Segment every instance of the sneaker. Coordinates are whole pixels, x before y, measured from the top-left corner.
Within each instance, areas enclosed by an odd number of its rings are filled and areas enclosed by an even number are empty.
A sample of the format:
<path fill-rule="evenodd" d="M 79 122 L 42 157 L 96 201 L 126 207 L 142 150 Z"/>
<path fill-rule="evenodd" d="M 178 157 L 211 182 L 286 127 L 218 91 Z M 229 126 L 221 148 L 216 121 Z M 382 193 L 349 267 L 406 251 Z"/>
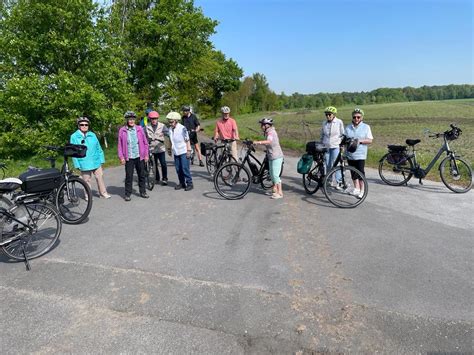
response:
<path fill-rule="evenodd" d="M 270 196 L 271 196 L 275 193 L 272 191 L 267 191 L 266 190 L 265 195 Z"/>
<path fill-rule="evenodd" d="M 162 186 L 164 186 L 168 185 L 168 183 L 167 179 L 163 179 L 161 183 Z"/>
<path fill-rule="evenodd" d="M 99 197 L 105 199 L 110 199 L 112 196 L 110 194 L 106 193 L 102 195 Z"/>
<path fill-rule="evenodd" d="M 174 188 L 175 190 L 179 190 L 183 188 L 184 187 L 180 185 L 176 185 Z"/>
<path fill-rule="evenodd" d="M 145 199 L 149 198 L 149 195 L 145 192 L 141 193 L 140 192 L 140 197 L 145 198 Z"/>
<path fill-rule="evenodd" d="M 131 201 L 131 197 L 127 195 L 124 197 L 124 200 L 128 202 L 129 201 Z"/>
<path fill-rule="evenodd" d="M 361 190 L 359 195 L 356 196 L 357 198 L 362 199 L 364 195 L 365 191 L 363 190 Z"/>
<path fill-rule="evenodd" d="M 189 191 L 193 189 L 193 184 L 191 184 L 187 185 L 184 189 L 185 191 Z"/>
<path fill-rule="evenodd" d="M 283 198 L 283 196 L 279 194 L 274 193 L 273 195 L 272 193 L 271 199 L 279 199 Z"/>
<path fill-rule="evenodd" d="M 350 195 L 356 196 L 358 197 L 361 193 L 360 189 L 356 189 L 356 187 L 351 193 L 350 191 Z"/>
<path fill-rule="evenodd" d="M 202 160 L 199 161 L 199 166 L 202 167 L 204 167 L 204 164 Z"/>

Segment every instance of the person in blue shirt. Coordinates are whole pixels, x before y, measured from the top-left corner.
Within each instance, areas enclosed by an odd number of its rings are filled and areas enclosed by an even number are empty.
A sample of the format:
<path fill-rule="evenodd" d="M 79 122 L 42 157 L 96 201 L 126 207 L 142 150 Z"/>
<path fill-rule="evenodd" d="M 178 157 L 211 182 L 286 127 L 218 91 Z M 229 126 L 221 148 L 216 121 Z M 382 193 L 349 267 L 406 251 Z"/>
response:
<path fill-rule="evenodd" d="M 90 125 L 90 120 L 86 117 L 78 117 L 77 122 L 78 130 L 70 136 L 70 143 L 75 144 L 79 144 L 87 146 L 86 156 L 83 158 L 72 158 L 74 167 L 80 170 L 82 179 L 91 187 L 91 181 L 92 173 L 95 177 L 99 192 L 101 198 L 109 199 L 111 196 L 107 192 L 103 177 L 103 172 L 102 165 L 105 161 L 104 153 L 98 140 L 96 135 L 93 132 L 89 131 Z"/>
<path fill-rule="evenodd" d="M 345 131 L 346 136 L 352 138 L 358 138 L 358 147 L 354 153 L 346 152 L 347 161 L 349 165 L 354 167 L 358 170 L 365 176 L 365 160 L 367 159 L 368 145 L 372 143 L 373 138 L 370 126 L 363 122 L 364 116 L 364 111 L 359 108 L 355 108 L 352 113 L 352 123 L 346 126 Z M 355 176 L 352 176 L 355 189 L 350 193 L 360 198 L 364 195 L 364 189 L 365 187 L 363 181 L 355 178 Z"/>

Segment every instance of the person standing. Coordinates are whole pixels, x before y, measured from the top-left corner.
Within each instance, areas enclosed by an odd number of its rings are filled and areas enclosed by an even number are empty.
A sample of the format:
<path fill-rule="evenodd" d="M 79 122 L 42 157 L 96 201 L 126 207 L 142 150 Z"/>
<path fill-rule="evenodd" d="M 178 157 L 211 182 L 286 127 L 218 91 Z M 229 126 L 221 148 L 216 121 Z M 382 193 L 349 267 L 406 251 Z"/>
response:
<path fill-rule="evenodd" d="M 189 160 L 191 152 L 191 148 L 189 136 L 187 129 L 179 122 L 181 119 L 181 115 L 177 112 L 169 112 L 166 117 L 170 125 L 169 132 L 169 137 L 171 142 L 176 171 L 178 176 L 179 182 L 175 187 L 175 191 L 184 188 L 185 191 L 189 191 L 193 189 L 193 182 L 189 167 Z"/>
<path fill-rule="evenodd" d="M 188 132 L 190 140 L 190 144 L 195 147 L 194 148 L 197 153 L 199 161 L 199 166 L 205 166 L 202 160 L 202 156 L 198 142 L 197 132 L 201 131 L 200 130 L 200 123 L 195 114 L 191 112 L 191 108 L 188 106 L 183 106 L 182 109 L 183 112 L 182 121 Z"/>
<path fill-rule="evenodd" d="M 214 132 L 214 140 L 217 144 L 218 139 L 225 140 L 223 139 L 234 140 L 231 144 L 231 151 L 232 155 L 237 162 L 238 160 L 237 143 L 236 140 L 240 139 L 236 122 L 230 115 L 230 108 L 227 106 L 223 106 L 221 109 L 222 117 L 216 122 L 216 126 Z"/>
<path fill-rule="evenodd" d="M 158 167 L 158 160 L 161 167 L 162 177 L 161 181 L 162 185 L 167 185 L 168 181 L 166 159 L 165 135 L 168 135 L 168 128 L 162 123 L 158 121 L 159 117 L 159 113 L 156 111 L 152 111 L 148 113 L 148 124 L 146 127 L 146 133 L 148 140 L 149 144 L 149 148 L 153 156 L 155 168 L 155 172 L 156 182 L 160 182 L 160 173 Z"/>
<path fill-rule="evenodd" d="M 359 108 L 355 108 L 352 113 L 352 123 L 346 126 L 345 132 L 347 137 L 358 139 L 358 147 L 354 153 L 346 152 L 347 160 L 349 165 L 354 167 L 358 170 L 365 176 L 365 160 L 367 159 L 368 145 L 372 143 L 373 137 L 370 126 L 363 122 L 364 116 L 364 111 Z M 354 191 L 350 193 L 360 198 L 363 198 L 365 188 L 363 180 L 355 179 L 355 176 L 351 176 L 354 182 Z"/>
<path fill-rule="evenodd" d="M 269 172 L 273 183 L 271 199 L 280 199 L 283 197 L 282 186 L 280 177 L 284 156 L 279 143 L 279 139 L 276 131 L 273 125 L 273 119 L 265 117 L 259 121 L 262 130 L 265 136 L 265 140 L 261 141 L 254 141 L 254 144 L 259 145 L 266 145 L 267 156 L 269 164 Z"/>
<path fill-rule="evenodd" d="M 107 199 L 111 198 L 111 195 L 107 193 L 106 186 L 104 182 L 102 165 L 105 161 L 104 153 L 98 140 L 96 135 L 93 132 L 89 131 L 90 125 L 90 120 L 86 117 L 79 117 L 77 120 L 78 129 L 70 137 L 70 144 L 78 144 L 85 145 L 87 148 L 86 156 L 83 158 L 72 158 L 74 167 L 80 170 L 82 179 L 91 187 L 91 179 L 93 174 L 96 180 L 100 197 Z"/>
<path fill-rule="evenodd" d="M 146 192 L 145 183 L 145 168 L 144 163 L 148 161 L 149 151 L 148 141 L 142 127 L 135 124 L 136 116 L 135 112 L 131 111 L 127 111 L 124 116 L 126 123 L 119 129 L 118 138 L 118 156 L 122 165 L 124 165 L 126 174 L 125 183 L 125 201 L 130 201 L 131 199 L 133 176 L 134 169 L 137 171 L 139 187 L 140 196 L 143 198 L 149 198 Z"/>
<path fill-rule="evenodd" d="M 330 106 L 324 110 L 326 121 L 323 122 L 321 132 L 321 141 L 325 146 L 328 150 L 325 154 L 325 163 L 327 171 L 331 169 L 340 151 L 340 145 L 342 138 L 341 136 L 344 134 L 344 126 L 342 120 L 336 117 L 337 111 L 336 107 Z M 341 173 L 337 171 L 336 176 L 336 183 L 340 183 L 341 177 Z"/>

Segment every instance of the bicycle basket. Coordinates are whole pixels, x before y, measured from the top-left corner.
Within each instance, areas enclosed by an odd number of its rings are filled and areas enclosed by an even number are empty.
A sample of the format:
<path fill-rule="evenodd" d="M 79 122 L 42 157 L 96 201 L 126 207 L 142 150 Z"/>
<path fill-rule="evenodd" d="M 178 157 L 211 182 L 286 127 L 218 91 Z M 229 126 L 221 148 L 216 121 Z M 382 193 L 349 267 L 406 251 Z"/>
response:
<path fill-rule="evenodd" d="M 66 144 L 64 148 L 64 156 L 68 157 L 79 158 L 84 158 L 86 155 L 87 150 L 87 146 L 83 145 L 73 144 Z"/>
<path fill-rule="evenodd" d="M 319 153 L 323 153 L 327 152 L 327 148 L 322 142 L 316 141 L 311 141 L 306 143 L 306 151 L 308 154 L 315 155 Z"/>
<path fill-rule="evenodd" d="M 209 155 L 212 153 L 212 149 L 215 144 L 211 142 L 201 142 L 200 146 L 201 150 L 201 154 L 204 155 Z"/>
<path fill-rule="evenodd" d="M 300 159 L 297 164 L 297 172 L 300 174 L 306 174 L 310 171 L 313 161 L 313 156 L 310 154 L 304 154 Z"/>
<path fill-rule="evenodd" d="M 449 141 L 452 141 L 458 139 L 461 134 L 462 130 L 456 127 L 454 127 L 450 130 L 445 132 L 444 134 L 445 138 Z"/>

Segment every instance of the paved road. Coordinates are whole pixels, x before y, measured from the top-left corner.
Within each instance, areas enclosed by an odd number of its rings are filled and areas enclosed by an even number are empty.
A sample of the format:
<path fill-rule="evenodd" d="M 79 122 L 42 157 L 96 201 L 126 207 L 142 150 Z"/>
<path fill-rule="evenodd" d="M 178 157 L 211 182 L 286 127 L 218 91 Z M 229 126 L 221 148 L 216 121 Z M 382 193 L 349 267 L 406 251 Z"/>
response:
<path fill-rule="evenodd" d="M 336 209 L 327 202 L 321 192 L 311 196 L 305 194 L 295 167 L 297 158 L 288 158 L 285 164 L 284 181 L 285 199 L 272 201 L 257 188 L 240 201 L 224 201 L 215 192 L 204 168 L 193 167 L 195 189 L 189 192 L 175 191 L 173 185 L 153 189 L 149 201 L 134 195 L 129 203 L 122 200 L 124 171 L 121 167 L 106 170 L 106 180 L 113 198 L 109 200 L 94 199 L 93 211 L 87 223 L 79 226 L 65 226 L 58 246 L 46 256 L 32 261 L 32 271 L 26 272 L 22 263 L 12 263 L 0 258 L 1 353 L 125 353 L 239 353 L 382 352 L 415 353 L 430 351 L 472 352 L 473 288 L 472 282 L 474 213 L 473 193 L 454 195 L 438 183 L 428 182 L 422 187 L 414 182 L 408 187 L 391 187 L 381 184 L 375 171 L 369 171 L 370 191 L 367 200 L 355 210 Z M 170 181 L 176 180 L 174 168 L 170 167 Z"/>

